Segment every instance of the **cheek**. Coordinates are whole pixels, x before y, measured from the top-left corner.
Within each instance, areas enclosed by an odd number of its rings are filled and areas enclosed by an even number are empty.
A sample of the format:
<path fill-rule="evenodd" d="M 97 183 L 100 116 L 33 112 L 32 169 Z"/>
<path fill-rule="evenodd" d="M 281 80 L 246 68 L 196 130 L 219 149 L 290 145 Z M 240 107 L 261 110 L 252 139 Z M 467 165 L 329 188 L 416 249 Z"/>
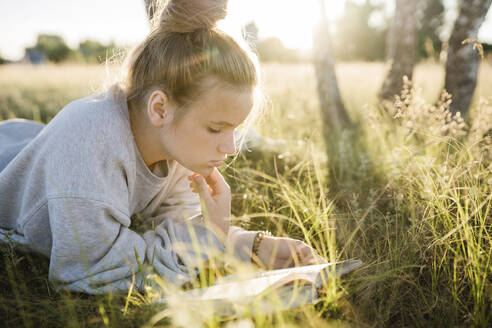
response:
<path fill-rule="evenodd" d="M 219 135 L 214 135 L 207 130 L 199 120 L 190 116 L 191 117 L 185 117 L 183 121 L 179 122 L 175 131 L 175 141 L 176 143 L 173 148 L 191 160 L 198 160 L 209 159 L 210 155 L 218 145 L 220 137 Z"/>
<path fill-rule="evenodd" d="M 200 139 L 200 132 L 197 126 L 192 122 L 186 121 L 188 122 L 181 122 L 176 129 L 175 135 L 176 141 L 179 145 L 184 146 L 192 146 L 196 141 Z"/>
<path fill-rule="evenodd" d="M 182 129 L 180 133 L 181 134 L 177 135 L 182 148 L 185 148 L 188 153 L 195 156 L 198 154 L 202 154 L 210 152 L 211 148 L 213 148 L 216 142 L 214 136 L 205 129 L 200 127 L 194 128 Z"/>

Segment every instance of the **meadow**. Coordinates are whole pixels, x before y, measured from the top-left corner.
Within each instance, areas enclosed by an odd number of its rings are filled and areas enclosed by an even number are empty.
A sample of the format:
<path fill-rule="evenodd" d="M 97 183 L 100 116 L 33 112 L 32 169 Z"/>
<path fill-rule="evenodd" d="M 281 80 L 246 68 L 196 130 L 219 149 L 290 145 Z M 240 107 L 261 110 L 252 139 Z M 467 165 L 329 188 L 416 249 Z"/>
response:
<path fill-rule="evenodd" d="M 492 199 L 492 64 L 485 62 L 481 67 L 476 94 L 468 117 L 464 120 L 449 115 L 446 109 L 447 97 L 437 103 L 444 78 L 442 64 L 427 62 L 417 65 L 413 86 L 403 91 L 394 115 L 388 115 L 377 106 L 377 93 L 384 77 L 385 66 L 380 63 L 337 63 L 337 73 L 343 100 L 354 124 L 354 129 L 331 134 L 330 140 L 324 140 L 317 99 L 314 72 L 310 65 L 263 64 L 265 109 L 255 128 L 265 137 L 284 141 L 274 146 L 243 153 L 223 171 L 233 191 L 234 224 L 253 230 L 268 229 L 276 235 L 302 239 L 330 261 L 357 258 L 366 263 L 363 268 L 327 286 L 326 295 L 317 304 L 269 315 L 244 315 L 236 319 L 222 319 L 211 314 L 207 317 L 199 316 L 184 304 L 170 305 L 164 310 L 150 304 L 154 293 L 95 296 L 55 291 L 48 281 L 48 259 L 14 249 L 11 245 L 1 245 L 2 263 L 0 271 L 0 326 L 49 327 L 139 327 L 143 326 L 272 327 L 413 327 L 463 326 L 486 327 L 492 323 L 491 215 Z M 101 66 L 62 65 L 30 66 L 0 65 L 0 120 L 18 117 L 47 122 L 70 101 L 104 89 L 111 82 L 106 76 L 115 70 Z"/>

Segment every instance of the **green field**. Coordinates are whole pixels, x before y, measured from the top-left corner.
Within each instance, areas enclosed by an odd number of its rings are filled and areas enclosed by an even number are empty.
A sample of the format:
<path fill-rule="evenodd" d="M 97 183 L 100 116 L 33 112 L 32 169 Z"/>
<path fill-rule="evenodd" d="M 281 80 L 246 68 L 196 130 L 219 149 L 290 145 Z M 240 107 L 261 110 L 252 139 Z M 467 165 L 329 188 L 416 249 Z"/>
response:
<path fill-rule="evenodd" d="M 7 327 L 123 327 L 158 326 L 295 327 L 301 325 L 307 327 L 414 327 L 467 326 L 484 327 L 492 323 L 491 215 L 492 197 L 492 64 L 483 63 L 474 102 L 464 125 L 458 120 L 447 117 L 445 109 L 431 106 L 439 97 L 444 78 L 443 66 L 435 63 L 424 63 L 417 66 L 414 80 L 417 90 L 412 90 L 397 119 L 390 117 L 376 107 L 376 95 L 384 76 L 385 66 L 379 63 L 339 63 L 337 71 L 342 98 L 356 127 L 324 141 L 315 87 L 316 83 L 312 66 L 263 65 L 264 76 L 265 110 L 257 128 L 264 136 L 285 141 L 285 148 L 248 153 L 223 171 L 233 190 L 234 223 L 249 229 L 267 229 L 278 235 L 302 239 L 331 261 L 357 257 L 368 265 L 351 275 L 328 286 L 326 296 L 318 304 L 265 316 L 246 314 L 238 320 L 222 320 L 212 315 L 200 318 L 185 305 L 170 305 L 166 312 L 149 304 L 153 294 L 91 296 L 56 292 L 48 281 L 48 259 L 14 250 L 9 246 L 2 247 L 0 316 Z M 106 76 L 116 71 L 99 66 L 26 66 L 0 65 L 0 119 L 19 117 L 48 122 L 65 104 L 75 99 L 103 89 L 115 79 Z"/>

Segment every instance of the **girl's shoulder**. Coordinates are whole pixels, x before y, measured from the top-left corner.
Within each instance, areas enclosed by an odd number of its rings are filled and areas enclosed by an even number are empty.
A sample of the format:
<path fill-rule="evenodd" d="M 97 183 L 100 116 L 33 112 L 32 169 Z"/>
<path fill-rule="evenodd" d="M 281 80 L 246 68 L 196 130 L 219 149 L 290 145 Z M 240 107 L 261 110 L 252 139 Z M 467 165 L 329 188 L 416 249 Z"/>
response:
<path fill-rule="evenodd" d="M 129 122 L 125 115 L 124 110 L 118 102 L 120 98 L 115 98 L 108 92 L 96 94 L 73 101 L 63 108 L 42 130 L 32 142 L 37 152 L 43 152 L 43 156 L 54 163 L 58 163 L 67 160 L 80 165 L 87 165 L 94 166 L 99 164 L 104 166 L 104 163 L 128 163 L 134 166 L 132 143 L 133 136 Z"/>
<path fill-rule="evenodd" d="M 128 111 L 126 103 L 126 97 L 123 91 L 116 85 L 112 85 L 107 91 L 93 94 L 87 96 L 79 99 L 74 100 L 69 103 L 56 115 L 52 121 L 62 120 L 66 123 L 87 123 L 95 124 L 99 123 L 108 125 L 112 123 L 128 120 Z"/>
<path fill-rule="evenodd" d="M 105 92 L 90 95 L 86 97 L 75 100 L 66 105 L 48 124 L 45 129 L 45 133 L 55 134 L 59 137 L 78 138 L 82 138 L 87 141 L 91 139 L 100 143 L 109 142 L 114 142 L 115 139 L 128 138 L 131 131 L 126 103 L 126 96 L 120 88 L 115 85 Z"/>

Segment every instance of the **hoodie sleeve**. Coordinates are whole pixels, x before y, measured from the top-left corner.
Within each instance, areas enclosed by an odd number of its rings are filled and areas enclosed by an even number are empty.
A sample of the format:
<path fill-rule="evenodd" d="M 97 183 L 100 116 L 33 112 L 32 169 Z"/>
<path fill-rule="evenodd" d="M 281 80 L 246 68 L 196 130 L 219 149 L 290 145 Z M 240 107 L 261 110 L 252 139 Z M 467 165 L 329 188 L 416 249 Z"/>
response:
<path fill-rule="evenodd" d="M 191 172 L 183 169 L 180 177 L 169 193 L 169 196 L 163 201 L 153 218 L 159 222 L 170 219 L 179 222 L 186 221 L 193 222 L 203 222 L 202 214 L 199 195 L 191 191 L 187 177 Z M 251 262 L 251 253 L 253 241 L 257 231 L 249 231 L 237 226 L 230 226 L 225 246 L 226 252 L 243 262 Z"/>
<path fill-rule="evenodd" d="M 48 206 L 52 236 L 52 242 L 49 278 L 58 288 L 93 294 L 123 291 L 128 291 L 134 278 L 135 289 L 143 291 L 143 279 L 151 266 L 162 278 L 179 285 L 192 280 L 201 264 L 209 256 L 214 256 L 213 252 L 223 252 L 223 246 L 211 230 L 198 222 L 188 225 L 164 221 L 155 228 L 141 235 L 129 229 L 130 219 L 126 213 L 97 200 L 73 197 L 56 197 L 48 200 Z M 189 245 L 192 239 L 189 231 L 196 235 L 200 244 L 208 245 L 207 249 L 175 248 L 179 244 Z M 178 259 L 179 254 L 183 262 Z"/>

